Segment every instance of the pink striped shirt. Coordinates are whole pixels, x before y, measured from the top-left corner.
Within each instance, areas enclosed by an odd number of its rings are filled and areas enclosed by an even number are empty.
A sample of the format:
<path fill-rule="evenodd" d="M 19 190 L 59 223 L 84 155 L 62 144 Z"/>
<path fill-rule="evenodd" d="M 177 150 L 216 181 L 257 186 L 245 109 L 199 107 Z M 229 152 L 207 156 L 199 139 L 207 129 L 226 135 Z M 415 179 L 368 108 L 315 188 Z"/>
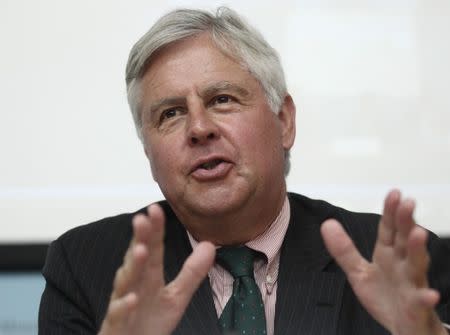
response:
<path fill-rule="evenodd" d="M 288 198 L 286 197 L 282 208 L 279 214 L 272 224 L 260 235 L 254 239 L 246 243 L 246 246 L 265 254 L 267 261 L 263 259 L 256 260 L 254 264 L 254 270 L 255 280 L 262 294 L 262 299 L 264 303 L 268 335 L 273 335 L 274 331 L 275 308 L 280 251 L 289 223 L 290 215 L 290 208 Z M 213 294 L 213 298 L 217 314 L 219 317 L 232 294 L 233 284 L 233 277 L 223 268 L 216 263 L 213 268 L 208 273 Z M 189 240 L 193 248 L 199 243 L 188 232 Z"/>

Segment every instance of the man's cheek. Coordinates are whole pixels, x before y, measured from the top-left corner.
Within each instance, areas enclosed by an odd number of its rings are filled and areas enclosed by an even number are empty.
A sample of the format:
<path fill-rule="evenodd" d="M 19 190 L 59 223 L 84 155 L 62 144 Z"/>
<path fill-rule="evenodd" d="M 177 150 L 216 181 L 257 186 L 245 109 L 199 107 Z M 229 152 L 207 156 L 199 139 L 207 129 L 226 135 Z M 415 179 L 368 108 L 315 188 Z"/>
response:
<path fill-rule="evenodd" d="M 161 176 L 165 176 L 170 179 L 175 177 L 181 170 L 181 163 L 182 161 L 181 154 L 174 154 L 172 149 L 169 148 L 164 151 L 154 155 L 152 165 L 154 170 L 157 174 Z M 169 155 L 168 152 L 172 152 Z"/>
<path fill-rule="evenodd" d="M 165 165 L 163 161 L 161 159 L 162 156 L 157 153 L 159 152 L 155 152 L 151 150 L 149 150 L 147 156 L 148 160 L 153 179 L 157 182 L 159 182 L 161 178 L 161 174 L 164 170 L 165 169 L 161 167 Z"/>

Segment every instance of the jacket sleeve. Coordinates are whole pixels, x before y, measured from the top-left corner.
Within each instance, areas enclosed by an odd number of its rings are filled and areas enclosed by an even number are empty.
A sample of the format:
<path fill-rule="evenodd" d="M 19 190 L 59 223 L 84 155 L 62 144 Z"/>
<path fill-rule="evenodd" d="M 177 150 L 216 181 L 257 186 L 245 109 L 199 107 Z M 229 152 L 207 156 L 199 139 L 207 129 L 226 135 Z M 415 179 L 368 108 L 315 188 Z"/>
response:
<path fill-rule="evenodd" d="M 69 335 L 73 334 L 82 335 L 92 335 L 98 333 L 95 324 L 87 298 L 83 295 L 67 259 L 67 255 L 61 242 L 57 240 L 50 245 L 47 256 L 46 262 L 42 271 L 46 281 L 46 285 L 41 300 L 39 311 L 39 335 Z M 84 275 L 89 276 L 88 272 Z"/>
<path fill-rule="evenodd" d="M 431 287 L 437 290 L 440 294 L 440 301 L 437 307 L 437 311 L 442 321 L 447 324 L 450 324 L 450 246 L 449 242 L 438 238 L 433 234 L 431 232 L 429 242 L 429 250 L 431 262 L 429 272 L 429 283 Z"/>

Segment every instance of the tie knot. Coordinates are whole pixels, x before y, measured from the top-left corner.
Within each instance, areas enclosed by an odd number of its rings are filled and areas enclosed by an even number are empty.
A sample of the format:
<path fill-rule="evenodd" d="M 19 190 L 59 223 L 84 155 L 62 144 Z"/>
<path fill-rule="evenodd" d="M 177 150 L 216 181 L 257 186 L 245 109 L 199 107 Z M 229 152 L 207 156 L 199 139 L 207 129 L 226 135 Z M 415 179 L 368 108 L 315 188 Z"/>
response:
<path fill-rule="evenodd" d="M 251 249 L 245 246 L 241 246 L 237 247 L 222 247 L 217 250 L 216 255 L 216 259 L 217 263 L 224 267 L 234 278 L 242 277 L 247 276 L 252 278 L 254 277 L 253 270 L 253 263 L 256 256 L 258 252 Z"/>

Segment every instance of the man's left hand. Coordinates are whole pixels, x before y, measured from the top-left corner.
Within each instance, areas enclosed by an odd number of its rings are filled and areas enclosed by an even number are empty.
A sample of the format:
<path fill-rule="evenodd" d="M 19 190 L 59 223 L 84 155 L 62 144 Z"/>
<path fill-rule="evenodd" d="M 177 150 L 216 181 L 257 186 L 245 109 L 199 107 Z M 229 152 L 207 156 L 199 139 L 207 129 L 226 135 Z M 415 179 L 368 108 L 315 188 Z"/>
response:
<path fill-rule="evenodd" d="M 361 303 L 371 316 L 379 322 L 394 335 L 443 335 L 447 333 L 434 309 L 439 300 L 439 293 L 428 286 L 427 273 L 429 257 L 426 247 L 427 237 L 427 231 L 414 223 L 413 216 L 415 205 L 414 201 L 410 199 L 402 199 L 399 191 L 395 190 L 388 194 L 385 201 L 383 215 L 379 225 L 377 238 L 372 261 L 368 261 L 362 257 L 348 235 L 337 221 L 332 219 L 325 221 L 321 228 L 322 235 L 329 251 L 345 273 L 353 290 Z"/>

